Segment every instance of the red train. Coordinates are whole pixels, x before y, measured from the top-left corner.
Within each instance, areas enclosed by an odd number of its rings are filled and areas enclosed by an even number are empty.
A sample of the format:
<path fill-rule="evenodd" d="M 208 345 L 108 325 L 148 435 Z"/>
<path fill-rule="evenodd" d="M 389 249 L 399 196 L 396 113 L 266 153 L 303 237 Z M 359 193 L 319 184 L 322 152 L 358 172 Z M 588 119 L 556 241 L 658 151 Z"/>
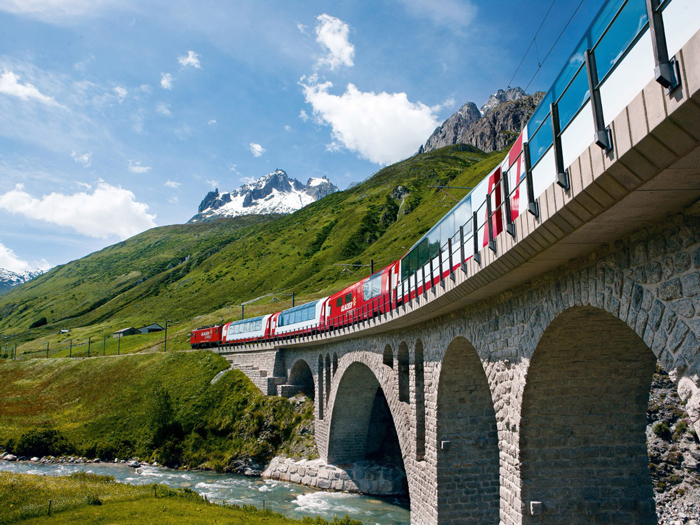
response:
<path fill-rule="evenodd" d="M 255 342 L 280 340 L 334 330 L 384 314 L 407 302 L 415 299 L 457 270 L 483 247 L 491 246 L 496 236 L 507 230 L 515 218 L 527 208 L 527 200 L 521 187 L 524 179 L 523 145 L 525 130 L 502 162 L 420 239 L 411 248 L 400 260 L 330 296 L 276 313 L 228 323 L 221 326 L 199 328 L 191 332 L 190 342 L 193 348 L 242 345 Z"/>

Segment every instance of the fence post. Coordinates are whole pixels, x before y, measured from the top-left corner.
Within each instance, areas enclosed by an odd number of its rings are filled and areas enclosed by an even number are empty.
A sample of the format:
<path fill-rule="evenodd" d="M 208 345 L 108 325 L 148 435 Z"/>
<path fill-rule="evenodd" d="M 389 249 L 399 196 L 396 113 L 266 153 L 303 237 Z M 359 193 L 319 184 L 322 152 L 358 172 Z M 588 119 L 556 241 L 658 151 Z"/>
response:
<path fill-rule="evenodd" d="M 88 342 L 87 358 L 88 357 L 90 357 L 91 340 L 91 337 L 89 337 Z"/>
<path fill-rule="evenodd" d="M 167 348 L 167 335 L 168 325 L 168 321 L 167 319 L 165 323 L 164 336 L 164 350 L 162 351 L 166 352 Z"/>
<path fill-rule="evenodd" d="M 72 339 L 70 339 L 69 348 L 69 358 L 72 357 Z"/>
<path fill-rule="evenodd" d="M 107 335 L 103 336 L 103 356 L 107 355 L 106 354 L 106 336 Z"/>
<path fill-rule="evenodd" d="M 121 335 L 119 335 L 118 338 L 118 355 L 120 355 L 120 349 Z"/>
<path fill-rule="evenodd" d="M 49 342 L 47 342 L 46 345 L 46 356 L 48 359 L 49 355 Z"/>

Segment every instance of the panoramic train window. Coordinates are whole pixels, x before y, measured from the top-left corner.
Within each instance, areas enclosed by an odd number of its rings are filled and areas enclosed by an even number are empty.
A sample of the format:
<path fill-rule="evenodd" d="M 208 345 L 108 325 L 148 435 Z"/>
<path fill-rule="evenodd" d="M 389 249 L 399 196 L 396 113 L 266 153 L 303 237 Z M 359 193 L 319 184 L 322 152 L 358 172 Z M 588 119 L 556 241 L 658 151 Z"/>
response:
<path fill-rule="evenodd" d="M 315 308 L 318 301 L 306 304 L 285 311 L 280 314 L 278 321 L 278 326 L 284 326 L 304 322 L 315 318 Z"/>
<path fill-rule="evenodd" d="M 464 226 L 465 243 L 472 230 L 471 220 L 471 198 L 467 197 L 454 208 L 416 244 L 413 248 L 401 261 L 401 280 L 405 280 L 418 271 L 433 258 L 438 255 L 440 247 L 446 244 L 449 238 L 459 232 L 460 226 Z"/>
<path fill-rule="evenodd" d="M 364 283 L 363 290 L 363 298 L 365 302 L 376 297 L 380 295 L 381 293 L 382 274 L 381 271 L 372 276 Z"/>

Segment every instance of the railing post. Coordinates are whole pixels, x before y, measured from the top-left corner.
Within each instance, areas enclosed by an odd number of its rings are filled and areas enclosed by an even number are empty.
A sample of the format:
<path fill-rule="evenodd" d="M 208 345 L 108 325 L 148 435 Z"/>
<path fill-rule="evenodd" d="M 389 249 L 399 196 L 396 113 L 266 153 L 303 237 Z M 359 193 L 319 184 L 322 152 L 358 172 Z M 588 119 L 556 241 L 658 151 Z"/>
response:
<path fill-rule="evenodd" d="M 451 236 L 448 240 L 448 249 L 449 257 L 448 261 L 449 267 L 449 273 L 450 277 L 454 282 L 455 276 L 454 277 L 453 259 L 453 251 L 452 238 Z"/>
<path fill-rule="evenodd" d="M 502 174 L 503 187 L 504 199 L 504 203 L 506 218 L 506 230 L 511 236 L 515 237 L 515 229 L 514 225 L 512 221 L 512 214 L 510 198 L 509 178 L 508 169 Z"/>
<path fill-rule="evenodd" d="M 442 248 L 443 247 L 439 246 L 439 255 L 438 259 L 439 271 L 439 282 L 443 284 L 444 287 L 443 274 L 442 269 L 443 263 L 443 259 Z"/>
<path fill-rule="evenodd" d="M 487 211 L 487 229 L 489 241 L 488 242 L 488 247 L 494 252 L 496 252 L 496 244 L 494 240 L 492 219 L 492 215 L 491 192 L 489 192 L 486 197 Z"/>
<path fill-rule="evenodd" d="M 665 30 L 662 14 L 659 9 L 660 0 L 647 0 L 646 3 L 653 51 L 655 62 L 655 78 L 657 82 L 667 89 L 672 90 L 676 88 L 679 84 L 679 75 L 678 64 L 674 58 L 669 59 Z"/>
<path fill-rule="evenodd" d="M 421 264 L 422 273 L 423 291 L 423 295 L 425 295 L 427 291 L 426 281 L 425 268 L 425 264 Z M 416 294 L 418 294 L 418 287 L 416 282 Z M 432 263 L 432 258 L 431 261 Z"/>
<path fill-rule="evenodd" d="M 534 195 L 534 184 L 532 174 L 532 169 L 529 146 L 529 143 L 523 143 L 523 152 L 525 164 L 526 184 L 528 203 L 528 210 L 536 219 L 539 215 L 539 210 L 537 202 Z"/>
<path fill-rule="evenodd" d="M 465 273 L 467 272 L 467 267 L 465 259 L 465 252 L 464 245 L 465 241 L 464 236 L 464 225 L 460 225 L 460 266 L 461 270 Z"/>
<path fill-rule="evenodd" d="M 551 119 L 553 135 L 553 150 L 555 162 L 555 166 L 557 177 L 557 184 L 567 191 L 569 190 L 569 181 L 568 174 L 564 165 L 563 153 L 561 139 L 560 122 L 557 103 L 552 102 L 550 106 Z"/>
<path fill-rule="evenodd" d="M 477 213 L 473 211 L 473 219 L 472 232 L 474 252 L 473 258 L 477 264 L 480 264 L 480 258 L 478 236 L 478 230 Z"/>
<path fill-rule="evenodd" d="M 590 98 L 595 130 L 594 141 L 598 146 L 606 151 L 611 150 L 611 142 L 609 133 L 605 126 L 602 104 L 598 87 L 599 82 L 594 53 L 590 48 L 585 51 L 585 62 L 589 86 Z"/>

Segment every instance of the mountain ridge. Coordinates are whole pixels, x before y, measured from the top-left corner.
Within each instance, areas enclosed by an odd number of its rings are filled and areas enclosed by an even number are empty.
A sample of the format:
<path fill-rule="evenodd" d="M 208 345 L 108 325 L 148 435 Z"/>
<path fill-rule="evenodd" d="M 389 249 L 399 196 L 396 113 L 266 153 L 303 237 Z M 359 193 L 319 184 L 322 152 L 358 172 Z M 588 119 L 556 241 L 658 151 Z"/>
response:
<path fill-rule="evenodd" d="M 290 178 L 284 170 L 276 169 L 275 171 L 244 184 L 236 190 L 220 193 L 218 188 L 208 193 L 199 205 L 197 214 L 190 219 L 188 223 L 208 222 L 224 217 L 235 217 L 246 215 L 288 214 L 298 210 L 338 190 L 326 177 L 318 178 L 310 177 L 305 185 L 294 178 Z"/>

